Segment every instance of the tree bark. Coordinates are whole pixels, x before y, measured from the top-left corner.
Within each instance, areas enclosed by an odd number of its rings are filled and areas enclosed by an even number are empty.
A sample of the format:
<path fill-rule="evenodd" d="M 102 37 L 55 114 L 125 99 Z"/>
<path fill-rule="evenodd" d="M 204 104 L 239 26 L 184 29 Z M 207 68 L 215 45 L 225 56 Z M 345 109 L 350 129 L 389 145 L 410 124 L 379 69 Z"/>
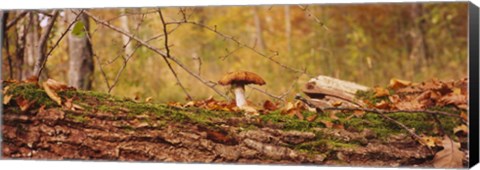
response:
<path fill-rule="evenodd" d="M 83 24 L 83 34 L 74 35 L 71 31 L 68 36 L 69 69 L 68 74 L 69 77 L 68 82 L 69 85 L 80 89 L 91 89 L 92 85 L 93 73 L 94 69 L 92 45 L 89 39 L 89 20 L 88 16 L 82 13 L 78 20 L 76 24 Z M 80 10 L 67 10 L 66 14 L 68 22 L 73 22 Z"/>

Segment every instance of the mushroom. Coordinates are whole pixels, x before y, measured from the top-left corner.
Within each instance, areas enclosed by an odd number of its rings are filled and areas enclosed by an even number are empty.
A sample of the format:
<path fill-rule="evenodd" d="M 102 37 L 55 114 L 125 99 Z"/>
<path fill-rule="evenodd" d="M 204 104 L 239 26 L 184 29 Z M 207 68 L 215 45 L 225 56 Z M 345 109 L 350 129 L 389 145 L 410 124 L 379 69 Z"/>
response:
<path fill-rule="evenodd" d="M 233 90 L 234 94 L 235 94 L 236 104 L 239 108 L 241 108 L 246 105 L 245 94 L 245 90 L 244 86 L 249 84 L 253 84 L 262 85 L 266 84 L 264 80 L 258 75 L 254 73 L 245 71 L 239 71 L 235 72 L 230 72 L 225 75 L 218 83 L 223 86 L 230 85 Z"/>

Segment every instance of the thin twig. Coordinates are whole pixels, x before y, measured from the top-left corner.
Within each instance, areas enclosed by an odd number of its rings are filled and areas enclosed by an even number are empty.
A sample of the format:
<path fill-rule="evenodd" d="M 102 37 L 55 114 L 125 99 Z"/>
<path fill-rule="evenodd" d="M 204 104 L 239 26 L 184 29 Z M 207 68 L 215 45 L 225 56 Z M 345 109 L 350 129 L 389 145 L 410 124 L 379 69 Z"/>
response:
<path fill-rule="evenodd" d="M 39 77 L 41 73 L 45 66 L 49 56 L 50 56 L 54 49 L 58 46 L 60 42 L 69 31 L 70 29 L 78 19 L 79 17 L 83 12 L 83 10 L 81 10 L 77 15 L 74 20 L 70 23 L 66 29 L 61 35 L 59 39 L 57 40 L 53 46 L 48 52 L 45 56 L 47 57 L 44 59 L 39 71 L 38 72 L 37 77 Z"/>
<path fill-rule="evenodd" d="M 260 52 L 253 47 L 241 42 L 233 36 L 227 35 L 218 31 L 215 26 L 214 28 L 213 28 L 203 24 L 192 21 L 176 21 L 178 22 L 173 21 L 175 22 L 170 22 L 166 23 L 167 25 L 174 24 L 190 24 L 195 25 L 208 30 L 226 39 L 230 40 L 239 46 L 244 47 L 250 50 L 258 55 L 263 57 L 280 66 L 285 69 L 298 73 L 306 74 L 310 76 L 306 71 L 302 71 L 302 70 L 290 67 L 274 59 L 273 57 L 278 56 L 278 53 L 276 52 L 271 56 L 269 56 L 261 52 Z"/>
<path fill-rule="evenodd" d="M 257 91 L 262 93 L 268 96 L 277 100 L 279 100 L 285 102 L 286 100 L 280 96 L 277 96 L 270 93 L 265 90 L 255 87 L 251 86 L 247 86 L 250 88 Z"/>
<path fill-rule="evenodd" d="M 37 54 L 38 54 L 36 63 L 34 67 L 34 72 L 32 73 L 38 77 L 40 77 L 41 72 L 44 61 L 47 59 L 47 55 L 45 55 L 45 51 L 46 49 L 47 43 L 49 36 L 57 17 L 58 17 L 59 12 L 56 10 L 54 10 L 51 18 L 45 29 L 45 31 L 41 36 L 39 42 L 39 44 L 36 50 L 37 50 Z"/>
<path fill-rule="evenodd" d="M 176 58 L 173 56 L 167 56 L 164 52 L 135 36 L 128 33 L 123 30 L 116 27 L 97 17 L 86 11 L 84 13 L 94 20 L 97 23 L 105 26 L 113 30 L 114 31 L 119 33 L 130 37 L 147 48 L 158 54 L 162 56 L 164 56 L 173 61 L 186 71 L 189 74 L 198 80 L 221 96 L 228 100 L 229 100 L 229 97 L 221 92 L 220 90 L 216 89 L 213 85 L 209 84 L 209 81 L 205 80 L 197 74 L 188 69 L 187 67 Z"/>
<path fill-rule="evenodd" d="M 158 9 L 158 13 L 160 17 L 162 23 L 164 35 L 165 36 L 164 40 L 164 44 L 166 51 L 166 56 L 162 56 L 162 57 L 168 66 L 170 70 L 176 79 L 177 83 L 182 89 L 186 95 L 188 100 L 192 101 L 192 98 L 188 92 L 179 79 L 175 71 L 168 60 L 167 57 L 170 58 L 170 50 L 168 44 L 168 37 L 167 26 L 165 23 L 165 22 L 164 18 L 160 9 Z"/>
<path fill-rule="evenodd" d="M 28 11 L 22 11 L 19 15 L 9 22 L 8 23 L 6 28 L 5 31 L 12 27 L 13 26 L 21 19 L 29 13 Z"/>
<path fill-rule="evenodd" d="M 308 9 L 308 6 L 305 6 L 305 7 L 301 5 L 298 5 L 298 7 L 304 11 L 306 13 L 307 13 L 308 16 L 313 17 L 313 18 L 315 21 L 316 22 L 326 30 L 329 31 L 328 27 L 326 26 L 324 22 L 323 22 Z"/>

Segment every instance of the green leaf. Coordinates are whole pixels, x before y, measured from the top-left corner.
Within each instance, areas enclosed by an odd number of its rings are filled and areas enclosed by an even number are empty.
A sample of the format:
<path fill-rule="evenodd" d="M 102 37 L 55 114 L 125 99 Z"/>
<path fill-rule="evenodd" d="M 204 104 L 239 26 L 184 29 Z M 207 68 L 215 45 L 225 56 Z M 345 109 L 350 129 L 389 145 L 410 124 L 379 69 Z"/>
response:
<path fill-rule="evenodd" d="M 71 34 L 75 36 L 80 37 L 80 38 L 85 36 L 84 23 L 82 21 L 78 21 L 74 26 L 72 30 Z"/>

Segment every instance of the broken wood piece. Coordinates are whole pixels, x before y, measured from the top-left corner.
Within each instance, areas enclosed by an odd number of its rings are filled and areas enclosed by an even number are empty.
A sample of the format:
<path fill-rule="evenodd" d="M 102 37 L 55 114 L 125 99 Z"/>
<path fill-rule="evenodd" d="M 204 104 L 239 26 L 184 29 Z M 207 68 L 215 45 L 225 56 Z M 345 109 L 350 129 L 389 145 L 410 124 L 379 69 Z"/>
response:
<path fill-rule="evenodd" d="M 355 99 L 355 93 L 360 90 L 365 91 L 369 89 L 368 87 L 351 82 L 346 81 L 337 79 L 330 77 L 321 75 L 317 77 L 310 80 L 305 86 L 303 90 L 304 93 L 311 98 L 324 100 L 331 101 L 341 101 L 350 105 L 362 106 L 364 105 L 362 102 Z"/>

